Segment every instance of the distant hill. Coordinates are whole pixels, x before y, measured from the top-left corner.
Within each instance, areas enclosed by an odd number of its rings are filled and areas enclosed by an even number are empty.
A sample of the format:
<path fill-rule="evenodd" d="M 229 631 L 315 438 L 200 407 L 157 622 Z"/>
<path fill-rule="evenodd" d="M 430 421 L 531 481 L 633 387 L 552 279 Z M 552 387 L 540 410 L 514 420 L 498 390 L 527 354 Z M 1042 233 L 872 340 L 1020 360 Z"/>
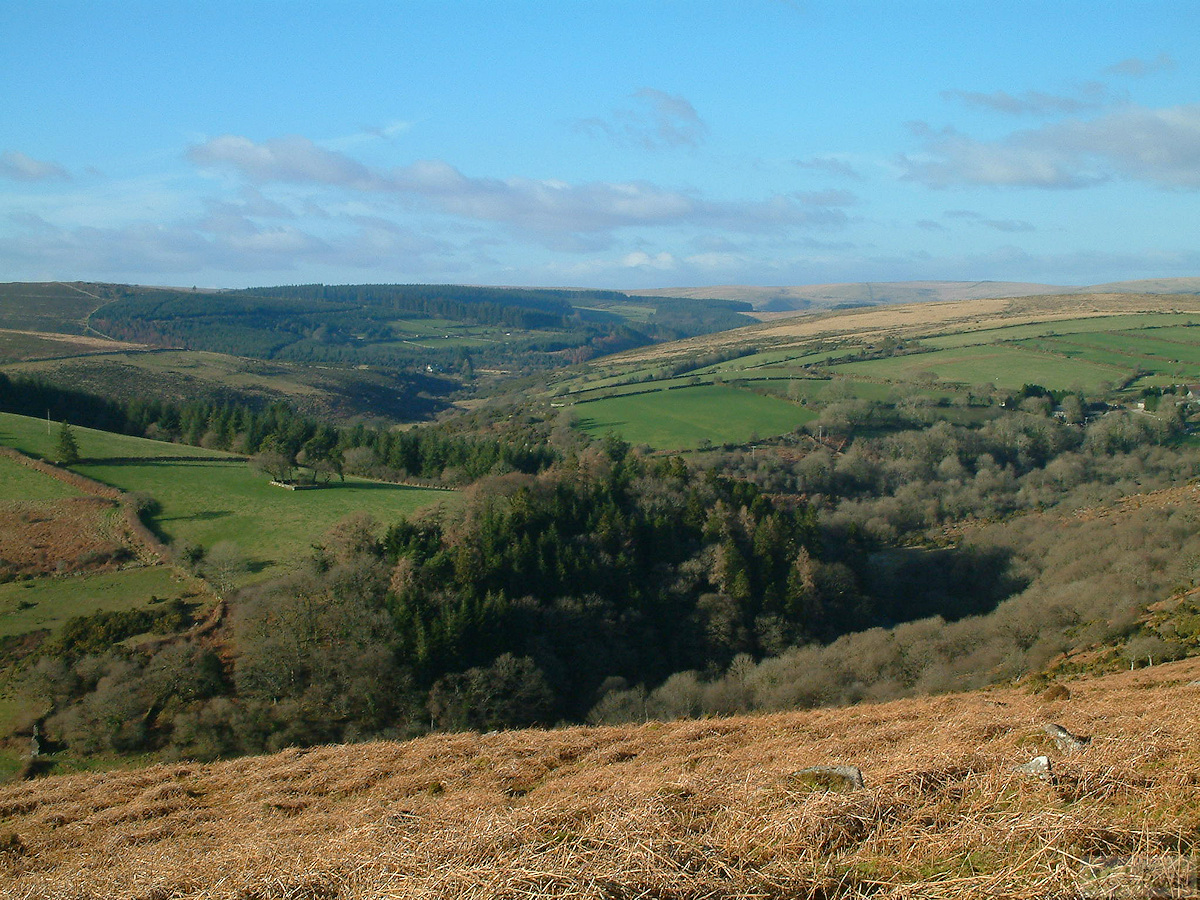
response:
<path fill-rule="evenodd" d="M 1022 297 L 1039 295 L 1081 293 L 1200 293 L 1200 277 L 1139 280 L 1087 286 L 1071 286 L 999 281 L 947 281 L 867 282 L 789 286 L 759 286 L 731 285 L 704 287 L 686 287 L 639 291 L 639 295 L 684 298 L 737 300 L 750 303 L 759 313 L 817 310 L 864 305 L 902 304 L 920 302 Z"/>

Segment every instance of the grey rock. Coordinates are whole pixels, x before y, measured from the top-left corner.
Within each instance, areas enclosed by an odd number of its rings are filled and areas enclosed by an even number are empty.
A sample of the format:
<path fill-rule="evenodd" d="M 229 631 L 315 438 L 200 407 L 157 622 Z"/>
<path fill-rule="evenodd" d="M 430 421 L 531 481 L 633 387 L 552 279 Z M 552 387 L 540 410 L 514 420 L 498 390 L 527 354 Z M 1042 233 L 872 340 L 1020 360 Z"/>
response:
<path fill-rule="evenodd" d="M 1044 731 L 1054 740 L 1061 752 L 1068 754 L 1077 752 L 1085 748 L 1090 742 L 1092 738 L 1078 736 L 1073 734 L 1062 726 L 1052 723 L 1048 723 L 1043 726 Z"/>
<path fill-rule="evenodd" d="M 1046 756 L 1039 756 L 1034 758 L 1029 762 L 1015 768 L 1017 772 L 1048 781 L 1052 778 L 1052 768 L 1050 759 Z"/>
<path fill-rule="evenodd" d="M 841 781 L 845 787 L 852 789 L 864 789 L 865 785 L 861 771 L 858 767 L 841 765 L 835 766 L 824 765 L 808 767 L 800 770 L 795 774 L 800 777 L 810 776 L 812 780 L 822 783 Z"/>

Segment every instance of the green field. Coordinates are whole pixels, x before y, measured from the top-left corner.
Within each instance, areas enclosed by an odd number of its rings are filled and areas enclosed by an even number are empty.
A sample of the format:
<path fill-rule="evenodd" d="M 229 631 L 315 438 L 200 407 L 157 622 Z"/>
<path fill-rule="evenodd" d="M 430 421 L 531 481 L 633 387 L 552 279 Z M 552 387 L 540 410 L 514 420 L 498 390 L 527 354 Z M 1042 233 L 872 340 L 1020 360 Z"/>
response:
<path fill-rule="evenodd" d="M 1186 326 L 1197 321 L 1196 313 L 1163 313 L 1102 316 L 1064 320 L 1057 320 L 1028 324 L 1003 326 L 920 338 L 922 345 L 946 349 L 956 347 L 987 345 L 1020 340 L 1032 337 L 1080 335 L 1148 329 L 1165 329 L 1174 326 Z"/>
<path fill-rule="evenodd" d="M 1120 332 L 1090 335 L 1084 338 L 1063 337 L 1050 339 L 1053 343 L 1063 345 L 1067 348 L 1080 347 L 1101 352 L 1107 352 L 1142 364 L 1143 368 L 1187 366 L 1194 371 L 1200 368 L 1200 328 L 1180 334 L 1180 339 L 1167 340 L 1158 329 L 1133 332 Z"/>
<path fill-rule="evenodd" d="M 841 364 L 833 367 L 837 373 L 895 381 L 914 382 L 937 380 L 973 385 L 990 383 L 1001 389 L 1019 389 L 1023 384 L 1034 383 L 1053 389 L 1068 389 L 1079 387 L 1090 393 L 1100 393 L 1104 386 L 1122 382 L 1131 375 L 1136 367 L 1136 359 L 1124 366 L 1098 363 L 1051 354 L 1006 344 L 940 350 L 926 353 Z"/>
<path fill-rule="evenodd" d="M 82 457 L 86 459 L 187 457 L 205 458 L 227 456 L 232 459 L 231 455 L 192 446 L 111 433 L 82 427 L 74 427 L 73 431 Z M 12 447 L 34 456 L 49 457 L 53 455 L 59 432 L 59 423 L 53 421 L 48 429 L 46 420 L 0 412 L 0 445 Z"/>
<path fill-rule="evenodd" d="M 124 464 L 92 463 L 76 467 L 82 474 L 129 491 L 145 491 L 158 500 L 162 508 L 153 521 L 171 543 L 190 543 L 209 547 L 220 541 L 233 541 L 250 559 L 255 568 L 263 572 L 302 558 L 332 525 L 350 513 L 364 511 L 386 525 L 419 509 L 454 496 L 446 492 L 348 478 L 345 484 L 335 483 L 324 489 L 293 491 L 271 485 L 266 478 L 241 461 L 147 462 Z"/>
<path fill-rule="evenodd" d="M 579 427 L 597 437 L 611 431 L 633 444 L 645 444 L 657 449 L 695 449 L 705 444 L 744 443 L 753 439 L 787 433 L 816 417 L 814 413 L 779 398 L 766 396 L 724 385 L 704 385 L 694 387 L 600 400 L 575 406 Z"/>
<path fill-rule="evenodd" d="M 307 554 L 312 546 L 334 523 L 352 512 L 364 511 L 386 525 L 434 502 L 453 502 L 457 494 L 351 478 L 321 490 L 292 491 L 274 486 L 237 457 L 193 447 L 78 428 L 74 430 L 85 461 L 73 468 L 83 474 L 126 491 L 143 491 L 154 497 L 161 506 L 153 525 L 172 542 L 189 543 L 209 547 L 220 541 L 233 541 L 249 559 L 259 576 L 273 574 L 278 567 Z M 0 443 L 31 453 L 50 454 L 58 430 L 47 436 L 43 420 L 0 413 Z M 188 461 L 169 461 L 163 457 L 194 457 Z"/>
<path fill-rule="evenodd" d="M 0 501 L 17 501 L 28 502 L 49 501 L 82 496 L 80 491 L 56 479 L 19 464 L 9 459 L 0 457 Z"/>
<path fill-rule="evenodd" d="M 98 612 L 136 608 L 146 605 L 152 597 L 167 599 L 202 593 L 202 585 L 164 566 L 155 566 L 83 575 L 57 576 L 15 581 L 0 585 L 0 636 L 16 635 L 42 629 L 54 630 L 73 617 L 90 615 Z"/>

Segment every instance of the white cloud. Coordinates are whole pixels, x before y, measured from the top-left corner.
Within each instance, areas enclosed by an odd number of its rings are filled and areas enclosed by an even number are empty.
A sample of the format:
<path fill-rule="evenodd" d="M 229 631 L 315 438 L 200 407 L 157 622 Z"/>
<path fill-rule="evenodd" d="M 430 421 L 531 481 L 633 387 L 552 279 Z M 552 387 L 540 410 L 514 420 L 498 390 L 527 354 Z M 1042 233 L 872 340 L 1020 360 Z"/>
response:
<path fill-rule="evenodd" d="M 677 226 L 716 227 L 745 232 L 797 228 L 835 228 L 844 225 L 847 217 L 838 207 L 853 202 L 853 195 L 843 191 L 731 201 L 708 200 L 694 193 L 663 188 L 646 181 L 570 183 L 557 179 L 469 177 L 442 160 L 423 160 L 387 172 L 370 168 L 341 153 L 324 149 L 305 138 L 290 137 L 257 144 L 244 137 L 228 135 L 192 148 L 188 156 L 198 164 L 228 166 L 258 184 L 274 181 L 318 185 L 389 197 L 395 201 L 474 221 L 496 223 L 539 234 L 562 245 L 562 234 L 576 235 L 636 226 Z"/>
<path fill-rule="evenodd" d="M 444 269 L 455 248 L 381 219 L 352 219 L 341 222 L 327 235 L 317 235 L 292 225 L 264 227 L 224 209 L 201 220 L 164 225 L 141 223 L 109 228 L 60 226 L 30 214 L 9 217 L 18 228 L 16 236 L 0 236 L 0 267 L 10 271 L 70 273 L 93 273 L 97 276 L 126 278 L 130 272 L 146 276 L 161 274 L 181 275 L 207 271 L 240 272 L 285 271 L 316 266 L 355 269 L 384 267 L 394 271 L 415 271 L 436 267 Z"/>
<path fill-rule="evenodd" d="M 382 186 L 368 168 L 342 153 L 321 148 L 309 139 L 299 136 L 288 136 L 257 144 L 242 136 L 225 135 L 193 147 L 188 152 L 188 157 L 200 166 L 229 166 L 257 182 L 278 181 L 300 183 L 321 183 L 365 190 L 379 190 Z"/>
<path fill-rule="evenodd" d="M 382 126 L 363 126 L 360 131 L 344 136 L 326 140 L 320 142 L 322 146 L 335 150 L 347 150 L 360 145 L 380 141 L 391 141 L 412 129 L 414 122 L 399 120 L 394 120 Z"/>
<path fill-rule="evenodd" d="M 976 211 L 963 209 L 946 210 L 942 215 L 946 218 L 963 220 L 974 222 L 997 231 L 1009 233 L 1024 232 L 1031 232 L 1036 230 L 1035 225 L 1023 220 L 1001 219 L 991 219 Z M 942 227 L 931 222 L 923 226 L 931 230 Z"/>
<path fill-rule="evenodd" d="M 828 189 L 823 191 L 802 193 L 795 195 L 797 199 L 806 205 L 832 207 L 855 205 L 858 201 L 858 197 L 850 191 L 838 189 Z"/>
<path fill-rule="evenodd" d="M 0 152 L 0 176 L 19 181 L 33 182 L 38 181 L 63 181 L 70 180 L 70 175 L 64 167 L 54 162 L 38 160 L 18 151 L 11 151 Z"/>
<path fill-rule="evenodd" d="M 621 261 L 621 265 L 626 268 L 664 270 L 671 270 L 677 267 L 677 262 L 673 254 L 662 252 L 652 255 L 642 251 L 634 251 L 624 256 Z"/>
<path fill-rule="evenodd" d="M 1119 178 L 1150 183 L 1165 188 L 1200 189 L 1200 106 L 1191 105 L 1160 109 L 1126 105 L 1091 120 L 1070 119 L 1033 129 L 1014 132 L 997 140 L 977 140 L 950 128 L 938 132 L 921 122 L 910 127 L 924 141 L 924 151 L 920 156 L 899 158 L 905 178 L 936 188 L 970 185 L 1077 188 Z"/>

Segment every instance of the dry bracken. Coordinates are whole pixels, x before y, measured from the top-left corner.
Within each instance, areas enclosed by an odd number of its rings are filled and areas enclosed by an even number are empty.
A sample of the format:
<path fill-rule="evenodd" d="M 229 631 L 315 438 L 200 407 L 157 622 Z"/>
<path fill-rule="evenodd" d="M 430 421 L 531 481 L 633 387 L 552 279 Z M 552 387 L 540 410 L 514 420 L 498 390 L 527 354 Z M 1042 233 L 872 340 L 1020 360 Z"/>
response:
<path fill-rule="evenodd" d="M 440 735 L 409 741 L 314 748 L 206 765 L 183 763 L 11 784 L 0 790 L 0 894 L 8 898 L 301 900 L 305 898 L 632 898 L 1045 897 L 1196 896 L 1200 806 L 1200 661 L 1190 661 L 1070 682 L 1070 699 L 1052 706 L 1055 722 L 1092 740 L 1080 751 L 1063 755 L 1045 730 L 1049 708 L 1032 691 L 1012 688 L 818 711 L 619 727 Z M 816 783 L 800 773 L 809 766 L 859 765 L 867 787 Z M 1047 780 L 1021 775 L 1016 767 L 1041 754 L 1052 758 L 1054 775 Z"/>

